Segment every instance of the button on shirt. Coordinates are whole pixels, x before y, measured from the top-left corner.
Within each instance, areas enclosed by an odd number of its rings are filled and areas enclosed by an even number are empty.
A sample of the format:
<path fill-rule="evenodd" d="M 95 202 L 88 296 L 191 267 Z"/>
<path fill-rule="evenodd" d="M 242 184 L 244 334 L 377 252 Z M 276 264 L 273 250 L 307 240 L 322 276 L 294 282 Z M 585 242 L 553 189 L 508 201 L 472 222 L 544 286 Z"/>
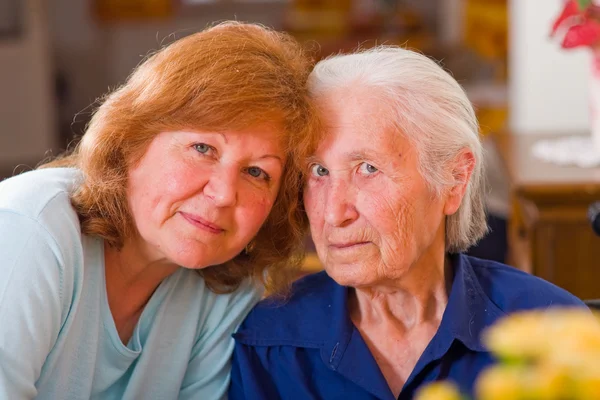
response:
<path fill-rule="evenodd" d="M 290 298 L 285 302 L 267 299 L 257 305 L 234 336 L 236 340 L 229 399 L 305 399 L 337 399 L 354 400 L 379 399 L 386 400 L 395 398 L 368 347 L 348 316 L 348 288 L 338 285 L 324 271 L 302 279 L 295 284 Z M 479 373 L 495 361 L 480 341 L 482 331 L 500 318 L 514 311 L 555 306 L 586 307 L 581 301 L 569 293 L 543 280 L 508 266 L 463 255 L 451 255 L 454 277 L 448 303 L 438 330 L 421 356 L 399 395 L 398 400 L 411 399 L 419 387 L 429 382 L 445 379 L 455 382 L 465 394 L 472 395 L 474 383 Z"/>

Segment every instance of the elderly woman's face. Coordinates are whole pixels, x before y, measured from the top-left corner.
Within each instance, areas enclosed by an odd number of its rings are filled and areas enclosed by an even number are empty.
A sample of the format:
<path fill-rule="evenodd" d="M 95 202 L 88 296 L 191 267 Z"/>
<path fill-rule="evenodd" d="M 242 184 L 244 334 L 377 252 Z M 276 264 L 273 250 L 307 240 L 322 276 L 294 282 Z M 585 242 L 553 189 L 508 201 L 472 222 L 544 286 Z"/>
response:
<path fill-rule="evenodd" d="M 304 195 L 305 203 L 317 252 L 329 275 L 340 284 L 357 287 L 398 279 L 417 262 L 431 252 L 435 242 L 444 247 L 444 202 L 435 196 L 419 173 L 415 148 L 395 131 L 378 122 L 385 118 L 377 107 L 377 102 L 338 96 L 322 104 L 327 122 L 328 133 L 309 162 L 310 171 Z"/>
<path fill-rule="evenodd" d="M 188 131 L 165 132 L 158 135 L 152 142 L 140 162 L 132 168 L 129 175 L 128 190 L 129 202 L 133 217 L 145 248 L 151 258 L 163 259 L 188 268 L 200 268 L 225 262 L 239 254 L 258 231 L 270 212 L 279 188 L 285 159 L 276 131 L 270 127 L 239 132 L 227 132 L 223 133 Z"/>

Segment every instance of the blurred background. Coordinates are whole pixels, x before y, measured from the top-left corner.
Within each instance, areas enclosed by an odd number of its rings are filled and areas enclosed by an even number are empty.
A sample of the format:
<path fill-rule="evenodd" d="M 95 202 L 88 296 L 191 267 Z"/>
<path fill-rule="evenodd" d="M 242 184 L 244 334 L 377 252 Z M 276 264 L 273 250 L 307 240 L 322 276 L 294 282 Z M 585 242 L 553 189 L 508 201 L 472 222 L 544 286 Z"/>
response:
<path fill-rule="evenodd" d="M 260 23 L 292 34 L 320 57 L 343 50 L 369 47 L 378 44 L 397 44 L 423 52 L 437 60 L 463 85 L 476 108 L 487 153 L 488 188 L 487 202 L 491 232 L 471 253 L 478 256 L 505 262 L 549 280 L 583 298 L 600 297 L 600 240 L 595 236 L 585 215 L 589 205 L 600 198 L 600 168 L 594 165 L 582 167 L 555 164 L 535 158 L 531 147 L 548 138 L 589 136 L 592 51 L 583 47 L 568 52 L 548 36 L 553 22 L 563 8 L 564 0 L 45 0 L 0 0 L 0 179 L 35 167 L 43 158 L 60 153 L 73 139 L 84 132 L 96 99 L 125 80 L 133 68 L 151 51 L 217 21 L 232 19 Z M 306 272 L 320 268 L 315 256 L 308 254 Z"/>

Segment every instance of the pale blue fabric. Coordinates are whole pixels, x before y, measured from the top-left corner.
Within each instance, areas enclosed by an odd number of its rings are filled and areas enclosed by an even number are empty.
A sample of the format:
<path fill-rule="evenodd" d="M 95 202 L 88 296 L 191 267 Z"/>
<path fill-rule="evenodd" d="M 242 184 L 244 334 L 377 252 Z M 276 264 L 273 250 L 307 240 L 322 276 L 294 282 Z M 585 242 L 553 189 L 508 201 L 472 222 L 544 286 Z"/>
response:
<path fill-rule="evenodd" d="M 182 268 L 162 282 L 149 301 L 127 346 L 120 341 L 107 302 L 104 277 L 103 240 L 81 234 L 78 218 L 69 200 L 69 194 L 81 173 L 72 169 L 46 169 L 26 173 L 0 183 L 0 399 L 177 399 L 224 399 L 229 384 L 230 358 L 234 343 L 231 336 L 243 318 L 260 297 L 260 290 L 247 283 L 233 294 L 217 295 L 210 291 L 196 272 Z"/>

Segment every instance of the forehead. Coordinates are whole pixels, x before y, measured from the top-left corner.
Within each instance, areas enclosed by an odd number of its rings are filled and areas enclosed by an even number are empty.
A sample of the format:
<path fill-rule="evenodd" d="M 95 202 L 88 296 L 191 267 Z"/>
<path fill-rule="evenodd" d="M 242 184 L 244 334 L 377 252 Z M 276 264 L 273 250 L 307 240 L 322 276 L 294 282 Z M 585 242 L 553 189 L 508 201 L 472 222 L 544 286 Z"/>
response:
<path fill-rule="evenodd" d="M 285 144 L 280 133 L 274 126 L 264 125 L 240 130 L 210 130 L 196 129 L 192 128 L 188 129 L 165 131 L 158 133 L 149 144 L 147 151 L 154 148 L 158 150 L 168 146 L 174 150 L 178 149 L 182 146 L 186 146 L 196 143 L 206 143 L 213 146 L 217 144 L 231 153 L 246 157 L 262 157 L 266 155 L 275 155 L 282 159 L 285 159 Z"/>
<path fill-rule="evenodd" d="M 390 103 L 374 95 L 371 91 L 363 89 L 343 89 L 330 93 L 319 100 L 319 105 L 322 111 L 325 134 L 317 150 L 317 155 L 322 156 L 337 152 L 347 153 L 365 151 L 374 152 L 382 155 L 389 154 L 396 154 L 407 150 L 409 143 L 403 136 L 398 126 L 394 125 L 394 109 Z"/>

